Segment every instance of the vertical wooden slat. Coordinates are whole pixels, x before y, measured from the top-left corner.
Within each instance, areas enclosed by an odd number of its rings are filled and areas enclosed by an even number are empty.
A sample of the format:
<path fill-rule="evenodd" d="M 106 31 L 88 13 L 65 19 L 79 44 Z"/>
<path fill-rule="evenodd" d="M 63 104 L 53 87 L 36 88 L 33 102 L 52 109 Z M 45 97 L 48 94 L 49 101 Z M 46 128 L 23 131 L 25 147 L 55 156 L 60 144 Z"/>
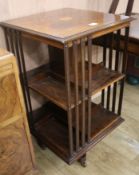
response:
<path fill-rule="evenodd" d="M 10 51 L 10 45 L 8 35 L 8 29 L 6 28 L 4 28 L 4 33 L 5 37 L 6 45 L 7 50 Z"/>
<path fill-rule="evenodd" d="M 14 43 L 14 35 L 13 37 L 14 33 L 12 29 L 9 29 L 8 32 L 9 32 L 10 46 L 10 51 L 14 54 L 15 54 Z"/>
<path fill-rule="evenodd" d="M 117 31 L 116 40 L 116 48 L 115 63 L 115 71 L 118 71 L 119 63 L 120 48 L 120 36 L 121 30 L 119 30 Z M 113 97 L 112 108 L 112 112 L 115 112 L 116 105 L 116 101 L 117 89 L 117 83 L 118 82 L 114 83 L 113 92 Z"/>
<path fill-rule="evenodd" d="M 85 40 L 83 39 L 81 39 L 81 67 L 82 81 L 82 146 L 84 146 L 85 142 L 85 132 L 86 128 L 85 123 Z"/>
<path fill-rule="evenodd" d="M 118 71 L 119 66 L 119 62 L 120 50 L 120 40 L 121 30 L 119 30 L 117 31 L 116 40 L 116 54 L 115 67 L 115 71 Z"/>
<path fill-rule="evenodd" d="M 122 73 L 126 73 L 127 66 L 127 62 L 128 58 L 127 60 L 128 54 L 128 43 L 129 37 L 128 39 L 129 33 L 129 28 L 128 26 L 125 30 L 125 35 L 124 48 L 123 59 L 122 72 Z"/>
<path fill-rule="evenodd" d="M 106 63 L 107 53 L 107 34 L 104 38 L 104 42 L 103 51 L 103 66 L 106 67 Z M 105 90 L 106 89 L 102 90 L 101 99 L 101 103 L 104 108 L 105 102 Z"/>
<path fill-rule="evenodd" d="M 116 105 L 116 101 L 117 87 L 117 83 L 118 82 L 114 83 L 113 92 L 113 97 L 112 108 L 112 112 L 115 112 Z"/>
<path fill-rule="evenodd" d="M 101 104 L 104 108 L 105 104 L 105 89 L 103 89 L 101 95 Z"/>
<path fill-rule="evenodd" d="M 103 66 L 106 67 L 106 63 L 107 53 L 107 36 L 108 35 L 104 36 L 104 40 L 103 53 Z"/>
<path fill-rule="evenodd" d="M 109 69 L 112 70 L 112 64 L 113 50 L 113 44 L 114 34 L 112 32 L 110 35 L 110 44 L 109 57 Z"/>
<path fill-rule="evenodd" d="M 27 104 L 27 100 L 25 87 L 24 83 L 23 74 L 22 65 L 20 55 L 19 46 L 19 42 L 18 44 L 19 40 L 19 36 L 17 31 L 15 31 L 15 44 L 16 56 L 18 63 L 19 71 L 20 77 L 19 75 L 20 79 L 22 88 L 25 104 L 26 109 L 28 117 L 29 115 L 29 110 Z M 29 123 L 30 125 L 30 122 Z"/>
<path fill-rule="evenodd" d="M 110 100 L 111 90 L 111 86 L 108 86 L 107 91 L 107 110 L 110 110 Z"/>
<path fill-rule="evenodd" d="M 128 0 L 128 2 L 125 15 L 127 16 L 131 16 L 134 3 L 134 0 Z"/>
<path fill-rule="evenodd" d="M 29 124 L 32 131 L 34 131 L 32 122 L 30 118 L 29 117 L 29 112 L 28 108 L 27 101 L 28 100 L 26 95 L 25 84 L 23 75 L 26 70 L 24 70 L 22 66 L 22 62 L 24 58 L 22 55 L 24 54 L 22 53 L 22 54 L 20 53 L 23 52 L 23 49 L 21 52 L 21 49 L 20 45 L 21 45 L 19 41 L 19 37 L 18 33 L 20 33 L 15 31 L 16 30 L 11 29 L 7 29 L 7 30 L 9 37 L 8 36 L 9 51 L 11 51 L 14 55 L 15 53 L 18 63 L 20 75 L 20 79 L 22 87 L 24 97 L 25 101 L 25 104 L 28 116 Z"/>
<path fill-rule="evenodd" d="M 123 99 L 124 85 L 124 79 L 120 81 L 120 93 L 119 98 L 118 111 L 118 115 L 121 115 L 122 103 Z"/>
<path fill-rule="evenodd" d="M 30 113 L 32 111 L 32 107 L 31 102 L 29 90 L 27 77 L 27 73 L 26 68 L 24 55 L 23 50 L 22 42 L 22 38 L 21 33 L 19 33 L 18 38 L 18 42 L 20 54 L 22 67 L 23 71 L 24 82 L 27 94 L 28 98 L 28 104 L 30 109 Z"/>
<path fill-rule="evenodd" d="M 109 54 L 109 58 L 108 67 L 111 71 L 112 67 L 112 63 L 113 51 L 113 33 L 111 33 L 110 36 L 110 43 Z M 110 110 L 110 106 L 111 94 L 111 87 L 110 85 L 107 89 L 107 110 Z"/>
<path fill-rule="evenodd" d="M 74 70 L 75 82 L 74 80 L 75 88 L 75 112 L 76 118 L 75 116 L 76 120 L 76 151 L 80 150 L 79 149 L 79 88 L 78 77 L 79 79 L 78 70 L 78 46 L 76 41 L 73 42 L 73 47 L 74 63 Z"/>
<path fill-rule="evenodd" d="M 25 101 L 27 104 L 27 108 L 28 110 L 26 111 L 30 112 L 28 114 L 28 119 L 30 128 L 32 133 L 35 134 L 34 121 L 32 110 L 32 107 L 30 94 L 28 84 L 27 76 L 27 72 L 26 68 L 24 55 L 23 51 L 22 40 L 22 36 L 20 32 L 18 32 L 17 35 L 18 39 L 17 37 L 17 42 L 19 51 L 20 59 L 19 57 L 21 64 L 22 72 L 22 76 L 23 84 L 25 92 L 24 92 L 26 100 Z"/>
<path fill-rule="evenodd" d="M 67 109 L 68 115 L 68 122 L 69 138 L 69 151 L 71 157 L 73 154 L 73 137 L 72 122 L 72 118 L 71 103 L 71 93 L 70 80 L 70 76 L 69 61 L 69 50 L 68 45 L 64 45 L 64 58 L 65 74 L 65 82 L 67 94 L 67 105 L 68 111 Z"/>
<path fill-rule="evenodd" d="M 91 88 L 92 82 L 91 84 L 92 80 L 91 82 L 92 78 L 92 41 L 91 37 L 88 37 L 88 47 L 87 45 L 88 49 L 88 135 L 87 133 L 88 138 L 88 142 L 90 142 L 91 136 L 91 126 L 92 128 L 91 123 L 91 94 L 92 96 Z"/>
<path fill-rule="evenodd" d="M 127 64 L 128 50 L 128 40 L 129 32 L 129 28 L 128 26 L 125 30 L 125 35 L 124 39 L 125 37 L 124 46 L 123 60 L 122 65 L 122 73 L 126 73 Z M 123 100 L 124 86 L 125 79 L 124 77 L 121 81 L 120 86 L 120 93 L 119 98 L 118 111 L 118 115 L 121 115 L 122 104 Z"/>
<path fill-rule="evenodd" d="M 113 13 L 114 14 L 117 8 L 119 1 L 120 0 L 113 0 L 110 7 L 109 12 L 109 13 Z"/>

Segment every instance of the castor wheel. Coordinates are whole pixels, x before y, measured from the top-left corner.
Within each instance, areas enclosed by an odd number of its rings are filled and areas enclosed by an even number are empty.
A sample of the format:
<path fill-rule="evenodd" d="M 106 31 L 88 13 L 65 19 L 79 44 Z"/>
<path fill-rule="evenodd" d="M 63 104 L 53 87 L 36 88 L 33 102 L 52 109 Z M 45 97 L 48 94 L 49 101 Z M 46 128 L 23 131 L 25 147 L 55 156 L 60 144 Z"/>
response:
<path fill-rule="evenodd" d="M 82 167 L 86 167 L 87 165 L 86 158 L 86 154 L 82 156 L 79 160 L 80 163 Z"/>

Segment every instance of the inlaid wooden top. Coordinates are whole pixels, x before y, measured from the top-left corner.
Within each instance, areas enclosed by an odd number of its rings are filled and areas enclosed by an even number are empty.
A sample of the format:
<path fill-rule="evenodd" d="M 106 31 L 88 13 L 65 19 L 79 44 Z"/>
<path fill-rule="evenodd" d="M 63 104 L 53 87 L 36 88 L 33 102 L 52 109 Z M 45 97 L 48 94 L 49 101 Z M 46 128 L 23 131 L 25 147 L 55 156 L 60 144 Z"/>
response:
<path fill-rule="evenodd" d="M 75 9 L 69 8 L 65 8 L 63 9 L 62 9 L 46 12 L 16 19 L 8 21 L 1 23 L 1 25 L 27 32 L 41 36 L 58 41 L 62 43 L 79 36 L 83 36 L 86 34 L 90 34 L 97 31 L 100 31 L 106 28 L 113 27 L 122 23 L 131 21 L 131 18 L 128 17 L 110 14 L 106 14 L 99 12 L 84 10 Z"/>

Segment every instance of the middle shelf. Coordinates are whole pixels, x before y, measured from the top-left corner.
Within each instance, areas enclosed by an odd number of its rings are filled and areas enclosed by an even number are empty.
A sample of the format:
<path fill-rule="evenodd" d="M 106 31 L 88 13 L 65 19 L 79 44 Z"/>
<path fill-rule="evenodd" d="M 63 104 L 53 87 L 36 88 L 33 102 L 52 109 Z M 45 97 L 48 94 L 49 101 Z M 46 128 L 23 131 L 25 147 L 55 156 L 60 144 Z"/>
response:
<path fill-rule="evenodd" d="M 50 100 L 55 104 L 65 110 L 67 110 L 67 97 L 66 88 L 63 76 L 61 79 L 63 78 L 63 80 L 59 81 L 56 79 L 52 72 L 46 73 L 42 70 L 43 71 L 36 74 L 35 74 L 29 82 L 29 87 L 33 90 Z M 104 67 L 100 64 L 94 65 L 96 64 L 92 64 L 92 85 L 91 89 L 92 95 L 94 95 L 112 84 L 124 78 L 124 74 L 108 69 Z M 75 106 L 75 97 L 74 78 L 74 74 L 71 70 L 70 76 L 71 84 L 71 108 L 74 108 Z M 78 79 L 79 85 L 81 88 L 81 83 L 82 77 L 80 71 L 79 73 L 79 77 Z M 80 104 L 81 102 L 81 89 L 80 87 L 79 94 L 79 99 L 78 103 Z M 85 76 L 86 78 L 88 74 L 87 68 L 85 72 Z M 87 88 L 87 78 L 86 79 L 85 84 L 86 90 Z M 80 66 L 79 69 L 81 71 Z"/>

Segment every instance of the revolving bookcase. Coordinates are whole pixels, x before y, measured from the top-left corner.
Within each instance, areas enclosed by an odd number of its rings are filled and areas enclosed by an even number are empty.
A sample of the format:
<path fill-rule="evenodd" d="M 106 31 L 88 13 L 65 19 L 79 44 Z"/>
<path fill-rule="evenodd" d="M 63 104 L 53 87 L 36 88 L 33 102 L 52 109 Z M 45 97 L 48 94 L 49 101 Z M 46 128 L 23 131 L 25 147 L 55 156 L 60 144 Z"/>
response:
<path fill-rule="evenodd" d="M 61 9 L 53 11 L 13 20 L 8 21 L 1 23 L 4 30 L 8 50 L 12 51 L 17 56 L 19 65 L 21 81 L 28 114 L 28 118 L 31 131 L 36 137 L 40 145 L 46 146 L 49 148 L 65 161 L 69 164 L 73 163 L 75 160 L 79 160 L 84 167 L 86 164 L 86 152 L 99 142 L 114 129 L 124 121 L 121 117 L 121 113 L 123 97 L 124 85 L 127 57 L 127 53 L 129 26 L 132 19 L 133 18 L 84 10 L 72 9 Z M 48 45 L 49 55 L 49 63 L 41 66 L 28 72 L 26 70 L 25 62 L 22 44 L 22 38 L 24 37 L 42 42 Z M 48 102 L 40 108 L 34 111 L 32 109 L 30 94 L 31 90 L 46 98 Z M 100 39 L 103 43 L 103 54 L 102 62 L 98 64 L 94 64 L 93 51 L 93 47 Z M 100 100 L 96 104 L 92 97 L 100 93 Z M 121 30 L 124 30 L 124 40 L 121 44 L 120 40 Z"/>

